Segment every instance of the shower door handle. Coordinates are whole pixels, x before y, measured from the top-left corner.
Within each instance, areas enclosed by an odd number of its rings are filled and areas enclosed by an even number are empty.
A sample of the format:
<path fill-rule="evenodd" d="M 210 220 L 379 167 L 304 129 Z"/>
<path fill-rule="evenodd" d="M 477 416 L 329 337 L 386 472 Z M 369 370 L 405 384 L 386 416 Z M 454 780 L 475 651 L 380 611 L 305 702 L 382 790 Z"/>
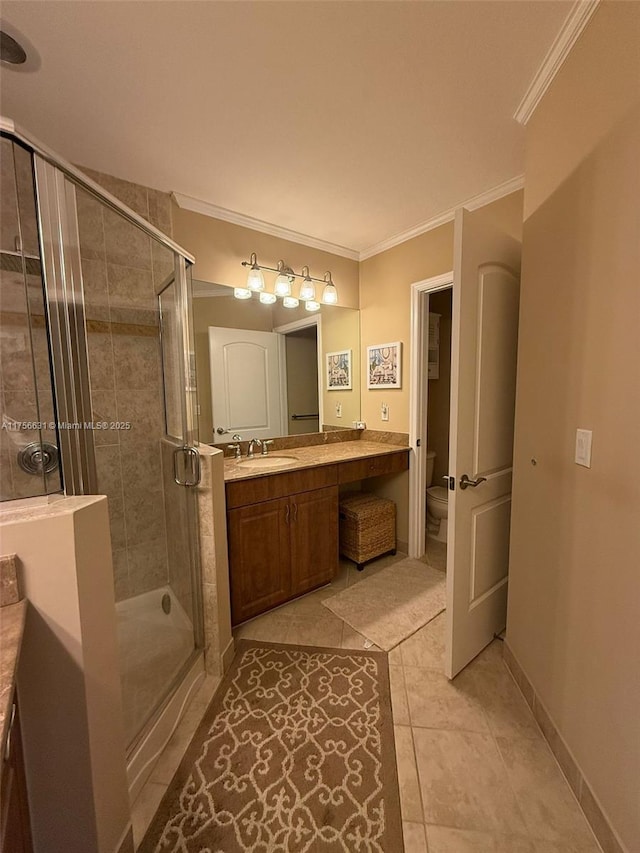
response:
<path fill-rule="evenodd" d="M 200 454 L 194 447 L 179 447 L 174 450 L 173 458 L 174 480 L 177 485 L 188 487 L 196 487 L 201 481 L 201 471 Z M 183 460 L 182 469 L 185 475 L 183 480 L 180 476 L 178 470 L 178 461 L 180 457 Z"/>

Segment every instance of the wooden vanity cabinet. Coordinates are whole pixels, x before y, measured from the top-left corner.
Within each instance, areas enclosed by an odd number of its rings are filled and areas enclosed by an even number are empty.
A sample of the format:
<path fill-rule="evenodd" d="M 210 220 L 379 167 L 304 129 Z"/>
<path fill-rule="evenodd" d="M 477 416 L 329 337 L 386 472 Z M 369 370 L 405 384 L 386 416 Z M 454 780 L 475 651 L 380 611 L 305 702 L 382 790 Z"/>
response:
<path fill-rule="evenodd" d="M 31 833 L 24 758 L 17 702 L 15 699 L 12 708 L 12 714 L 1 772 L 0 781 L 0 853 L 34 853 Z"/>
<path fill-rule="evenodd" d="M 338 570 L 339 485 L 377 476 L 408 470 L 408 450 L 250 478 L 226 482 L 226 494 L 232 621 L 234 626 L 331 581 Z"/>
<path fill-rule="evenodd" d="M 329 582 L 338 570 L 338 486 L 334 485 L 323 488 L 235 508 L 228 511 L 228 534 L 231 589 L 232 623 L 236 625 L 306 592 Z"/>

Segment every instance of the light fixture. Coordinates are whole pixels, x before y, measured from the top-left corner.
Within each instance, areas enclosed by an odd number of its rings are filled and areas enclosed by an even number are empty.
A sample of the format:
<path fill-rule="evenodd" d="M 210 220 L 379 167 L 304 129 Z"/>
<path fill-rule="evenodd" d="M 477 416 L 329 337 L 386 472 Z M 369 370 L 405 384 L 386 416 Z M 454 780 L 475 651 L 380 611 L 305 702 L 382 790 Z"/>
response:
<path fill-rule="evenodd" d="M 305 309 L 311 312 L 319 310 L 321 306 L 320 303 L 314 300 L 307 300 L 305 303 Z"/>
<path fill-rule="evenodd" d="M 285 265 L 284 261 L 280 260 L 278 263 L 277 268 L 278 274 L 275 281 L 274 291 L 277 296 L 286 297 L 291 295 L 291 286 L 292 278 L 296 276 L 291 269 Z"/>
<path fill-rule="evenodd" d="M 318 282 L 323 284 L 322 302 L 326 304 L 338 304 L 337 290 L 332 280 L 331 272 L 327 271 L 322 279 L 310 275 L 308 266 L 302 266 L 302 273 L 297 273 L 282 260 L 278 260 L 277 267 L 270 267 L 258 263 L 256 253 L 251 253 L 249 261 L 241 261 L 242 265 L 250 268 L 246 288 L 236 288 L 235 295 L 239 298 L 248 298 L 253 291 L 259 291 L 261 303 L 273 304 L 277 297 L 290 299 L 285 307 L 296 307 L 299 301 L 292 296 L 292 285 L 296 278 L 301 278 L 302 282 L 300 288 L 299 299 L 306 303 L 311 302 L 315 307 L 308 307 L 310 311 L 318 310 L 320 306 L 317 300 L 314 282 Z M 264 285 L 264 279 L 262 273 L 265 269 L 277 274 L 274 285 L 273 294 L 266 291 Z"/>
<path fill-rule="evenodd" d="M 309 300 L 315 300 L 315 287 L 309 273 L 309 266 L 303 266 L 302 271 L 303 281 L 300 288 L 299 296 L 300 300 L 306 301 Z"/>
<path fill-rule="evenodd" d="M 286 308 L 294 308 L 298 307 L 299 303 L 298 299 L 292 296 L 288 295 L 283 298 L 283 306 Z"/>
<path fill-rule="evenodd" d="M 252 295 L 252 291 L 247 288 L 234 287 L 234 297 L 243 300 L 250 299 Z"/>
<path fill-rule="evenodd" d="M 257 262 L 257 258 L 256 253 L 252 253 L 250 257 L 250 262 L 251 266 L 247 278 L 247 288 L 252 291 L 264 291 L 265 287 L 264 276 Z"/>
<path fill-rule="evenodd" d="M 327 271 L 324 277 L 325 285 L 322 296 L 322 301 L 326 304 L 336 304 L 338 300 L 337 291 L 332 281 L 331 272 Z"/>

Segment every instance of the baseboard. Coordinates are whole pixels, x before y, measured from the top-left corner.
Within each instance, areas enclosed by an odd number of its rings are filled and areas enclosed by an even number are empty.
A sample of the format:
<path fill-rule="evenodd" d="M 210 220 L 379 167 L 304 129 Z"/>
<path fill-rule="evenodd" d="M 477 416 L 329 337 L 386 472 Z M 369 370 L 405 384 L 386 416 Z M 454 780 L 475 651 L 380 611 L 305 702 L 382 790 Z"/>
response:
<path fill-rule="evenodd" d="M 604 853 L 629 853 L 628 849 L 620 840 L 570 750 L 541 700 L 509 646 L 506 640 L 503 645 L 503 656 L 505 664 L 517 684 L 532 712 L 549 746 L 569 784 L 594 834 Z"/>
<path fill-rule="evenodd" d="M 408 542 L 397 540 L 396 543 L 396 547 L 397 551 L 406 554 L 408 553 Z"/>

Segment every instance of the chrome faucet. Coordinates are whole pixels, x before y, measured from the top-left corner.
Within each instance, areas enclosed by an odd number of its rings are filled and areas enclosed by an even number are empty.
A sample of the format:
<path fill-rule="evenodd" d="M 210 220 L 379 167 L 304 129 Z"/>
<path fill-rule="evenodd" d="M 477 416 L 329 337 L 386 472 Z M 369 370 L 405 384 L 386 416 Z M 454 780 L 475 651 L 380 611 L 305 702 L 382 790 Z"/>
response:
<path fill-rule="evenodd" d="M 235 451 L 234 457 L 237 459 L 241 458 L 241 448 L 240 444 L 231 444 L 227 445 L 228 449 Z"/>
<path fill-rule="evenodd" d="M 262 455 L 265 456 L 268 454 L 268 447 L 274 443 L 274 440 L 262 440 Z"/>
<path fill-rule="evenodd" d="M 262 441 L 256 438 L 252 438 L 249 442 L 247 453 L 247 458 L 254 458 L 254 445 L 262 446 Z"/>

